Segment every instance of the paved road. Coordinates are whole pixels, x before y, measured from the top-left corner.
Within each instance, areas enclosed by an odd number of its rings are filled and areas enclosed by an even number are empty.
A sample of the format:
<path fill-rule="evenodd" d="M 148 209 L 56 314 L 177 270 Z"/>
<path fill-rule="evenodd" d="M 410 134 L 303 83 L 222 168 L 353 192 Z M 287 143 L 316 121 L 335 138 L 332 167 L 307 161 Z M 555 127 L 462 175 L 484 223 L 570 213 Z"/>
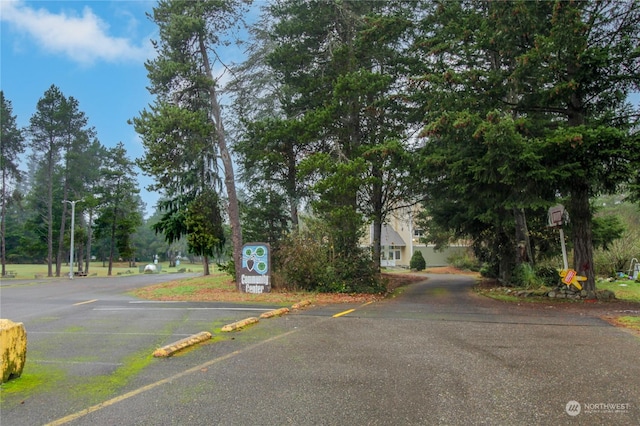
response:
<path fill-rule="evenodd" d="M 104 376 L 106 391 L 103 396 L 93 388 L 83 387 L 80 370 L 73 377 L 86 397 L 70 388 L 35 392 L 20 404 L 13 394 L 3 403 L 2 424 L 14 425 L 46 423 L 80 425 L 265 425 L 269 424 L 328 425 L 338 424 L 395 425 L 526 425 L 592 424 L 640 425 L 640 365 L 637 360 L 640 339 L 594 318 L 565 314 L 551 310 L 526 310 L 475 296 L 469 290 L 473 280 L 463 276 L 430 276 L 428 282 L 412 285 L 397 299 L 360 306 L 327 306 L 264 321 L 229 338 L 204 345 L 177 357 L 150 361 L 117 386 L 110 388 L 108 370 Z M 183 331 L 206 325 L 215 311 L 204 310 L 182 315 Z M 101 318 L 100 311 L 86 311 L 83 315 L 107 322 L 130 311 Z M 110 349 L 93 340 L 89 343 L 97 353 Z M 147 334 L 155 327 L 146 326 Z"/>

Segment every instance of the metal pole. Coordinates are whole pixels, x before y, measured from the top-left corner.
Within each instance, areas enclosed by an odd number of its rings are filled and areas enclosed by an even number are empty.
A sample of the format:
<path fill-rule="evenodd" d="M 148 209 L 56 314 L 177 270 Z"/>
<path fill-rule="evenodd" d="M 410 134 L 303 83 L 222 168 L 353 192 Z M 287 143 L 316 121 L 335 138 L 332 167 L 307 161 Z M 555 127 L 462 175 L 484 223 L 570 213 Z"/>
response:
<path fill-rule="evenodd" d="M 564 269 L 564 270 L 568 270 L 568 264 L 566 247 L 565 242 L 564 233 L 562 227 L 559 228 L 560 234 L 561 246 L 562 250 Z"/>
<path fill-rule="evenodd" d="M 410 207 L 409 220 L 409 229 L 410 249 L 410 260 L 413 256 L 414 252 L 414 235 L 413 220 L 413 216 L 412 207 Z"/>
<path fill-rule="evenodd" d="M 75 204 L 80 200 L 72 201 L 64 200 L 64 202 L 70 203 L 72 208 L 71 219 L 70 242 L 70 261 L 69 259 L 70 267 L 69 278 L 73 280 L 74 274 L 74 240 L 75 218 Z"/>

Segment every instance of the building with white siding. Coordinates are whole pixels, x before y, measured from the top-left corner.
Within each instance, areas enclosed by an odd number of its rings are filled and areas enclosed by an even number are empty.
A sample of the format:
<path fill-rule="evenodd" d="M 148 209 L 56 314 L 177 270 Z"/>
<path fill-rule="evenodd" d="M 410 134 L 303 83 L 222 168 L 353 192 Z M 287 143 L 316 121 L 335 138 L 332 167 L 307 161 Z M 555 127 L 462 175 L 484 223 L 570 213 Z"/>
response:
<path fill-rule="evenodd" d="M 457 252 L 466 250 L 468 248 L 464 243 L 452 245 L 441 251 L 436 251 L 434 245 L 421 242 L 421 238 L 424 234 L 422 229 L 415 225 L 415 215 L 419 207 L 400 209 L 389 216 L 381 231 L 381 267 L 396 267 L 409 268 L 411 257 L 415 251 L 421 251 L 426 261 L 427 267 L 447 266 L 449 257 Z M 373 246 L 373 225 L 369 225 L 368 241 L 362 245 Z"/>

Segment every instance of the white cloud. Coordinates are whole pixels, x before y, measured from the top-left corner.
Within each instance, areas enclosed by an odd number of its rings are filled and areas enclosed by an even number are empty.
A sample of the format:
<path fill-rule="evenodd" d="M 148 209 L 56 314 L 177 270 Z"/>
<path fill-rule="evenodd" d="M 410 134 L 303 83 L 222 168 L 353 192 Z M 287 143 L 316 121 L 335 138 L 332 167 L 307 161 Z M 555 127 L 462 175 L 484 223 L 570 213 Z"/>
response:
<path fill-rule="evenodd" d="M 44 50 L 52 53 L 63 54 L 67 56 L 72 60 L 86 65 L 90 65 L 97 61 L 115 62 L 120 61 L 142 61 L 148 57 L 151 51 L 150 47 L 142 45 L 136 46 L 130 39 L 108 35 L 109 25 L 99 17 L 88 7 L 83 8 L 81 15 L 69 14 L 63 12 L 56 14 L 43 8 L 37 9 L 31 7 L 19 0 L 0 0 L 0 20 L 11 25 L 15 29 L 30 36 Z"/>

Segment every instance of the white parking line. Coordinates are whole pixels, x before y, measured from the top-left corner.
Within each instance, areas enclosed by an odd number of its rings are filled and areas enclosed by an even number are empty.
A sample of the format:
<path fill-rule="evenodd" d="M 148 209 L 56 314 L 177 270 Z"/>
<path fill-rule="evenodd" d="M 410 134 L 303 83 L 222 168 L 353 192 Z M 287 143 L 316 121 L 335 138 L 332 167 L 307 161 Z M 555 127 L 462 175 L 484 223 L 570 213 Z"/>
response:
<path fill-rule="evenodd" d="M 129 311 L 138 310 L 203 310 L 209 310 L 232 311 L 270 311 L 274 308 L 230 308 L 208 307 L 184 307 L 176 308 L 156 307 L 158 308 L 150 307 L 141 307 L 137 308 L 131 307 L 111 307 L 113 308 L 105 307 L 100 308 L 94 308 L 93 311 L 124 311 L 131 310 Z"/>

